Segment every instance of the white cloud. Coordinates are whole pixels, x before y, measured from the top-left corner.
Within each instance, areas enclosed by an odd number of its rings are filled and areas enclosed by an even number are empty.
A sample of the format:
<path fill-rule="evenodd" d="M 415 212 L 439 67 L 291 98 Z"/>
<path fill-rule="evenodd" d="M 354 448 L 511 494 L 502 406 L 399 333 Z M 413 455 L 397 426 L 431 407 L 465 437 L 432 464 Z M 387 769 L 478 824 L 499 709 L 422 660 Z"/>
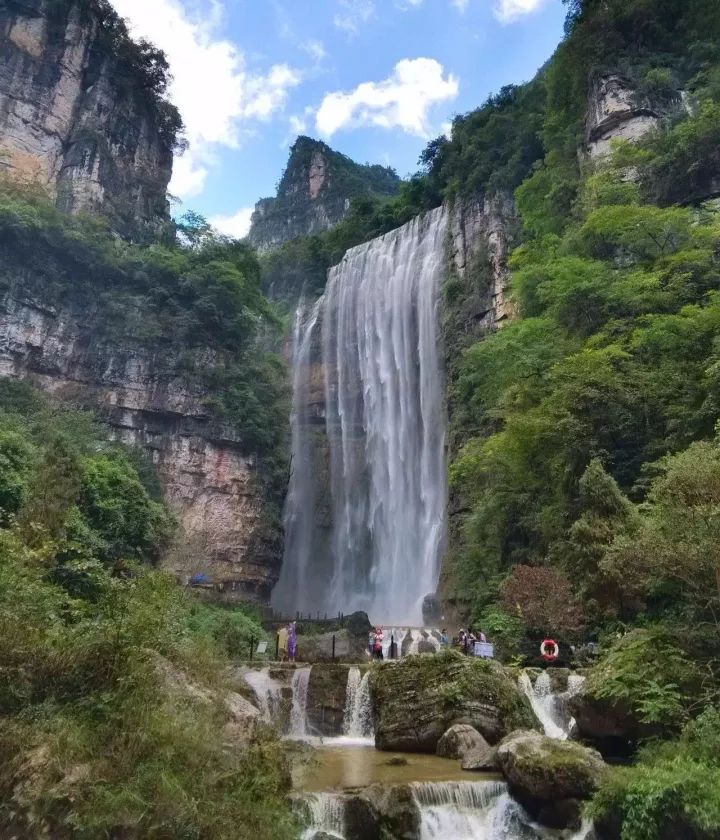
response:
<path fill-rule="evenodd" d="M 442 133 L 448 140 L 452 140 L 452 132 L 453 126 L 451 121 L 446 121 L 442 123 L 441 128 Z"/>
<path fill-rule="evenodd" d="M 351 92 L 333 92 L 325 96 L 316 115 L 316 128 L 323 136 L 330 137 L 341 129 L 372 125 L 387 128 L 399 128 L 408 133 L 423 137 L 430 136 L 429 111 L 434 104 L 454 99 L 458 95 L 459 82 L 452 74 L 444 75 L 444 68 L 437 60 L 427 58 L 403 59 L 397 63 L 391 76 L 383 81 L 362 83 Z"/>
<path fill-rule="evenodd" d="M 422 5 L 425 0 L 396 0 L 395 6 L 402 11 L 406 11 L 411 8 L 416 8 Z"/>
<path fill-rule="evenodd" d="M 300 48 L 305 52 L 317 63 L 321 63 L 326 56 L 326 51 L 324 45 L 319 40 L 309 40 L 301 44 L 300 43 Z"/>
<path fill-rule="evenodd" d="M 355 35 L 361 26 L 371 20 L 375 15 L 375 8 L 373 0 L 339 0 L 339 10 L 334 16 L 333 21 L 335 26 L 351 35 Z"/>
<path fill-rule="evenodd" d="M 462 14 L 466 9 L 468 5 L 469 0 L 451 0 L 453 6 L 459 10 Z"/>
<path fill-rule="evenodd" d="M 247 71 L 244 55 L 236 45 L 218 36 L 217 29 L 224 9 L 217 0 L 205 0 L 203 17 L 192 17 L 180 0 L 111 0 L 117 12 L 129 22 L 133 36 L 149 39 L 167 53 L 173 78 L 169 93 L 182 115 L 191 149 L 181 158 L 177 159 L 170 191 L 184 198 L 200 193 L 213 160 L 213 149 L 219 146 L 238 148 L 246 120 L 265 120 L 284 107 L 290 89 L 299 83 L 301 74 L 284 64 L 272 66 L 266 74 L 255 75 Z"/>
<path fill-rule="evenodd" d="M 229 215 L 217 215 L 209 218 L 208 221 L 219 233 L 237 239 L 242 239 L 249 233 L 253 208 L 241 208 L 236 213 Z"/>
<path fill-rule="evenodd" d="M 512 23 L 521 17 L 532 13 L 540 9 L 548 0 L 498 0 L 494 9 L 494 15 L 502 24 Z"/>

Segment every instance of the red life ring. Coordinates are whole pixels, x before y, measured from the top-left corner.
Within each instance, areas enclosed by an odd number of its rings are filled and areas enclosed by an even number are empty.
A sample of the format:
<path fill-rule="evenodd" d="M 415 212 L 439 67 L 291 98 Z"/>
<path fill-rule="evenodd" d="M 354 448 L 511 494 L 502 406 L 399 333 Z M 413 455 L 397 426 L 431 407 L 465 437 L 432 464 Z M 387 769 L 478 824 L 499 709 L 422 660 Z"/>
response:
<path fill-rule="evenodd" d="M 546 639 L 541 643 L 540 650 L 541 656 L 547 661 L 553 661 L 557 659 L 559 655 L 559 647 L 555 641 L 551 639 Z"/>

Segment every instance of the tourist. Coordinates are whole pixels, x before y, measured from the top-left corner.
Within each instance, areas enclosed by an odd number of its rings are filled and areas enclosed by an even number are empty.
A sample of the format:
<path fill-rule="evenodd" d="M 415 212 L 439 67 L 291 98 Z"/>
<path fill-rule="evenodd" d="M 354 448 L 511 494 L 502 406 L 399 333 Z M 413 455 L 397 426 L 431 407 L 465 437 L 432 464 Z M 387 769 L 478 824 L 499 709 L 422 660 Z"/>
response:
<path fill-rule="evenodd" d="M 375 631 L 373 649 L 373 654 L 374 658 L 382 661 L 384 657 L 382 648 L 383 634 L 382 628 L 377 627 Z"/>
<path fill-rule="evenodd" d="M 443 628 L 441 632 L 440 642 L 442 647 L 448 647 L 450 642 L 448 637 L 446 628 Z"/>
<path fill-rule="evenodd" d="M 375 631 L 371 630 L 369 633 L 368 644 L 368 653 L 369 657 L 372 657 L 374 649 L 375 635 Z"/>
<path fill-rule="evenodd" d="M 487 640 L 486 636 L 482 630 L 483 629 L 479 629 L 478 632 L 478 640 L 481 642 L 486 642 Z"/>
<path fill-rule="evenodd" d="M 278 632 L 278 654 L 281 662 L 286 661 L 288 656 L 288 648 L 289 628 L 286 626 L 282 626 Z"/>
<path fill-rule="evenodd" d="M 297 637 L 296 622 L 292 621 L 289 627 L 288 636 L 288 651 L 289 661 L 295 662 L 297 650 Z"/>

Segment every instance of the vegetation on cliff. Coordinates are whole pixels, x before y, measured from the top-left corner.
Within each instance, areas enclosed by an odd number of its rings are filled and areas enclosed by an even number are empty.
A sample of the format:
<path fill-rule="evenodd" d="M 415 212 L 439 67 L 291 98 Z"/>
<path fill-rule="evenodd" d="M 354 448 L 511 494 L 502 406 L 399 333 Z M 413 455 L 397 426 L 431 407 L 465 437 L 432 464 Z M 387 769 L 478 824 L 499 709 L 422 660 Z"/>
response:
<path fill-rule="evenodd" d="M 716 738 L 720 656 L 717 522 L 720 517 L 717 369 L 720 220 L 716 206 L 720 112 L 720 9 L 705 0 L 641 2 L 571 2 L 567 37 L 539 78 L 514 98 L 531 103 L 521 126 L 540 118 L 541 155 L 517 183 L 525 153 L 532 157 L 532 132 L 518 131 L 516 149 L 508 148 L 499 122 L 496 148 L 487 139 L 495 105 L 484 116 L 461 119 L 459 135 L 430 149 L 430 172 L 446 196 L 459 193 L 467 182 L 484 191 L 515 186 L 525 240 L 511 256 L 512 293 L 518 317 L 496 334 L 466 349 L 452 372 L 452 441 L 464 444 L 451 465 L 451 479 L 465 526 L 454 544 L 448 576 L 452 596 L 510 652 L 523 635 L 552 633 L 600 639 L 606 652 L 587 688 L 592 696 L 624 705 L 648 733 L 681 741 L 643 752 L 638 767 L 616 772 L 598 794 L 597 813 L 622 815 L 616 827 L 626 840 L 655 837 L 673 824 L 702 837 L 720 830 L 716 797 L 703 780 L 717 773 L 714 757 L 698 752 L 695 727 Z M 663 121 L 638 144 L 617 142 L 611 157 L 592 162 L 580 156 L 590 82 L 601 72 L 621 73 L 635 87 L 639 100 L 685 97 L 688 108 Z"/>
<path fill-rule="evenodd" d="M 287 784 L 282 751 L 270 737 L 244 724 L 236 737 L 228 705 L 232 688 L 226 676 L 227 651 L 233 652 L 238 633 L 259 636 L 261 629 L 248 616 L 234 622 L 235 638 L 221 631 L 221 623 L 204 608 L 194 605 L 170 577 L 153 570 L 150 564 L 173 530 L 173 516 L 157 496 L 157 479 L 139 454 L 107 442 L 103 429 L 89 415 L 65 409 L 24 384 L 4 380 L 0 391 L 0 656 L 0 832 L 3 836 L 38 837 L 292 837 L 293 823 L 282 798 Z"/>
<path fill-rule="evenodd" d="M 114 238 L 102 220 L 85 217 L 68 217 L 57 210 L 40 191 L 17 188 L 6 182 L 0 183 L 0 245 L 4 251 L 0 276 L 0 291 L 9 291 L 22 277 L 22 294 L 37 298 L 44 306 L 79 314 L 81 321 L 92 323 L 93 336 L 109 347 L 141 348 L 167 360 L 171 373 L 208 391 L 207 412 L 219 423 L 228 424 L 248 453 L 257 456 L 260 477 L 266 481 L 277 505 L 282 497 L 287 469 L 287 377 L 284 359 L 272 350 L 278 343 L 281 320 L 260 289 L 260 268 L 254 252 L 245 244 L 212 235 L 204 221 L 192 215 L 182 226 L 185 244 L 170 242 L 141 247 Z"/>

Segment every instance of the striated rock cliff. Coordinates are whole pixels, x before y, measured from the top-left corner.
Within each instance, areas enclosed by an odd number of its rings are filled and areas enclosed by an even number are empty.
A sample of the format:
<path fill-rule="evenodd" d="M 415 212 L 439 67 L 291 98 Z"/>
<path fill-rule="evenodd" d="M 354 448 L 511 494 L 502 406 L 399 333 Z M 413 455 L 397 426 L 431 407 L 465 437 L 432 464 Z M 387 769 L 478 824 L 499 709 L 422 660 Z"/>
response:
<path fill-rule="evenodd" d="M 249 237 L 251 244 L 262 251 L 273 249 L 298 236 L 316 234 L 329 229 L 341 221 L 349 211 L 352 199 L 364 196 L 393 196 L 399 191 L 400 181 L 394 170 L 380 166 L 360 165 L 328 147 L 325 143 L 301 135 L 291 149 L 288 164 L 280 182 L 276 198 L 262 198 L 256 205 Z"/>
<path fill-rule="evenodd" d="M 201 386 L 189 383 L 178 375 L 177 350 L 164 349 L 162 343 L 153 352 L 131 341 L 112 341 L 92 329 L 92 312 L 71 307 L 58 309 L 33 297 L 21 278 L 4 289 L 0 301 L 0 375 L 25 379 L 73 404 L 97 407 L 118 440 L 144 448 L 156 466 L 165 489 L 167 501 L 175 508 L 183 527 L 180 539 L 165 561 L 185 584 L 195 575 L 202 575 L 215 599 L 266 601 L 278 575 L 281 554 L 280 531 L 269 526 L 255 463 L 233 430 L 213 419 L 205 404 L 208 396 Z"/>
<path fill-rule="evenodd" d="M 592 159 L 599 159 L 611 153 L 613 139 L 636 141 L 656 127 L 662 119 L 682 111 L 685 106 L 682 92 L 678 91 L 662 100 L 658 96 L 652 99 L 638 91 L 637 84 L 618 73 L 605 73 L 595 77 L 590 84 L 586 122 L 585 153 Z"/>
<path fill-rule="evenodd" d="M 172 169 L 172 152 L 180 122 L 177 111 L 161 98 L 164 76 L 159 55 L 149 47 L 132 44 L 120 20 L 102 0 L 2 0 L 0 8 L 0 171 L 24 181 L 36 182 L 48 190 L 62 210 L 100 212 L 109 216 L 116 231 L 137 238 L 146 224 L 168 219 L 166 192 Z"/>

